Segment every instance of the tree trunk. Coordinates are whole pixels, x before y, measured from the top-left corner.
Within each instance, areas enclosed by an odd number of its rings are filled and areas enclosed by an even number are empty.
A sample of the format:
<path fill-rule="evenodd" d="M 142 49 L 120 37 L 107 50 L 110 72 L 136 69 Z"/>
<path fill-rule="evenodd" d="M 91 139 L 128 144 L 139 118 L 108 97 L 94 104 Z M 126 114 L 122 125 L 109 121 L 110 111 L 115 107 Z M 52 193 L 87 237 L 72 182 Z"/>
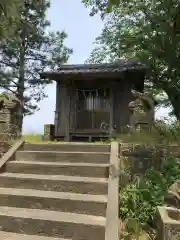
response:
<path fill-rule="evenodd" d="M 17 90 L 17 95 L 20 101 L 21 101 L 21 105 L 19 111 L 18 128 L 18 130 L 21 136 L 22 132 L 23 118 L 24 108 L 24 85 L 25 69 L 25 40 L 23 39 L 22 38 L 22 42 L 20 50 L 20 59 L 19 74 L 19 78 Z"/>
<path fill-rule="evenodd" d="M 178 121 L 179 119 L 180 121 L 180 91 L 177 91 L 179 90 L 175 87 L 165 87 L 164 90 L 168 96 L 170 102 L 173 108 L 173 111 Z"/>

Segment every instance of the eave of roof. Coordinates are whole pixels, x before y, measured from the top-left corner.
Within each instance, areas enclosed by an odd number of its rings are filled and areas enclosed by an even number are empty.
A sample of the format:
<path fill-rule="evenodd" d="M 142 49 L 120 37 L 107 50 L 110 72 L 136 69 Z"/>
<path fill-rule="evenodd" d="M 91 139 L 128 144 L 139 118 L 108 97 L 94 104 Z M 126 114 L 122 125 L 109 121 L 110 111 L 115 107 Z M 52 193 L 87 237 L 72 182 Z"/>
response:
<path fill-rule="evenodd" d="M 59 71 L 53 72 L 45 72 L 40 74 L 42 78 L 57 79 L 58 77 L 65 76 L 74 76 L 78 74 L 83 74 L 88 75 L 93 73 L 94 74 L 115 73 L 119 73 L 129 71 L 133 71 L 146 72 L 147 68 L 145 65 L 141 64 L 136 61 L 132 60 L 119 60 L 113 63 L 95 64 L 85 64 L 65 65 L 61 65 L 58 70 Z"/>
<path fill-rule="evenodd" d="M 71 70 L 69 71 L 78 70 L 87 70 L 104 69 L 117 69 L 125 67 L 139 67 L 143 68 L 146 67 L 137 61 L 135 60 L 128 60 L 120 59 L 112 63 L 108 63 L 94 64 L 82 64 L 66 65 L 62 65 L 59 67 L 59 71 L 66 70 Z"/>

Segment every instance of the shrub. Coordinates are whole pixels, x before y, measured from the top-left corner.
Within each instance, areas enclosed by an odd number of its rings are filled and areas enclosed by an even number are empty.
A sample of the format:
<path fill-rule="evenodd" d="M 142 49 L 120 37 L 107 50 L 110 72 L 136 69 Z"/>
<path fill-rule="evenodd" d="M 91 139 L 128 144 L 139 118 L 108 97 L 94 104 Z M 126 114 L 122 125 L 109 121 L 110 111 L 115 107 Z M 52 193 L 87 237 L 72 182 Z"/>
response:
<path fill-rule="evenodd" d="M 167 124 L 161 121 L 157 121 L 155 125 L 155 129 L 157 133 L 159 136 L 159 138 L 167 143 L 175 143 L 180 144 L 180 121 L 177 121 L 171 124 Z"/>
<path fill-rule="evenodd" d="M 136 219 L 140 224 L 142 229 L 155 228 L 155 219 L 157 206 L 165 205 L 164 198 L 165 194 L 167 191 L 169 186 L 174 183 L 175 180 L 179 179 L 180 173 L 180 159 L 174 157 L 170 157 L 164 165 L 160 172 L 154 168 L 156 167 L 152 167 L 145 172 L 145 174 L 141 180 L 133 182 L 128 184 L 123 188 L 122 188 L 120 192 L 119 209 L 119 215 L 122 220 L 132 219 Z"/>

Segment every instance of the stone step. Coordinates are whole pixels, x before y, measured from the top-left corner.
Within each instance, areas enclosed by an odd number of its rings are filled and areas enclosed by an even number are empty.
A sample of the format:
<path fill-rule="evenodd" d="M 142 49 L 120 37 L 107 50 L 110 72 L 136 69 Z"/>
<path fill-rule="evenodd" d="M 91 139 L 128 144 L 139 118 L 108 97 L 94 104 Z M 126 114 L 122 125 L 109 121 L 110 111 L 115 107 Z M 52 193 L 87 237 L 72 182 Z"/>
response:
<path fill-rule="evenodd" d="M 17 208 L 2 206 L 0 208 L 0 221 L 1 231 L 8 232 L 13 232 L 27 234 L 32 235 L 36 235 L 71 239 L 76 240 L 83 239 L 90 240 L 94 239 L 103 240 L 105 239 L 105 230 L 106 218 L 98 216 L 94 216 L 90 215 L 69 213 L 53 211 L 41 210 L 37 209 Z"/>
<path fill-rule="evenodd" d="M 48 237 L 33 235 L 29 235 L 14 233 L 10 232 L 6 232 L 0 231 L 0 240 L 33 240 L 31 239 L 36 240 L 71 240 L 69 239 L 60 238 Z"/>
<path fill-rule="evenodd" d="M 31 173 L 35 174 L 60 175 L 78 176 L 87 177 L 99 177 L 108 178 L 109 172 L 109 164 L 83 163 L 53 162 L 45 162 L 25 161 L 11 161 L 6 163 L 3 170 L 7 172 L 16 173 L 26 173 L 31 174 Z"/>
<path fill-rule="evenodd" d="M 101 195 L 77 194 L 76 193 L 60 192 L 46 191 L 30 189 L 3 188 L 0 188 L 0 206 L 6 206 L 22 208 L 41 209 L 57 211 L 68 212 L 74 213 L 89 214 L 97 216 L 106 216 L 107 196 Z"/>
<path fill-rule="evenodd" d="M 96 178 L 71 176 L 51 175 L 41 175 L 33 174 L 11 173 L 1 173 L 0 176 L 0 187 L 28 189 L 45 190 L 54 191 L 67 192 L 71 192 L 84 194 L 105 195 L 106 195 L 108 191 L 108 187 L 107 183 L 109 181 L 105 178 Z"/>
<path fill-rule="evenodd" d="M 21 161 L 41 161 L 46 162 L 44 161 L 54 162 L 52 161 L 57 162 L 61 161 L 66 162 L 77 162 L 96 163 L 109 163 L 109 157 L 110 159 L 109 153 L 105 152 L 97 153 L 99 152 L 70 152 L 50 151 L 17 151 L 16 155 L 16 159 L 17 159 Z"/>
<path fill-rule="evenodd" d="M 110 152 L 110 144 L 105 144 L 87 143 L 65 143 L 47 144 L 31 144 L 25 143 L 22 149 L 26 151 L 54 151 L 79 152 Z"/>

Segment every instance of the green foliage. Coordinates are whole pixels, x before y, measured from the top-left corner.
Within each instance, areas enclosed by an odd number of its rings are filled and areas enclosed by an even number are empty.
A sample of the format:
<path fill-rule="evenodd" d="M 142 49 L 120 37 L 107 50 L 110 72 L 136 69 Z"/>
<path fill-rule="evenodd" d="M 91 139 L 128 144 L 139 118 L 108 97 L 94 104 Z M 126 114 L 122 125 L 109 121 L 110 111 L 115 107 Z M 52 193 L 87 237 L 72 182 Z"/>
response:
<path fill-rule="evenodd" d="M 154 237 L 151 233 L 151 239 L 148 233 L 142 230 L 141 225 L 138 220 L 139 219 L 132 218 L 128 218 L 130 219 L 126 219 L 126 221 L 124 223 L 124 229 L 123 233 L 120 234 L 120 239 L 127 240 L 135 240 L 146 239 L 153 240 L 154 238 Z"/>
<path fill-rule="evenodd" d="M 160 206 L 164 204 L 164 197 L 169 186 L 174 183 L 175 180 L 179 179 L 180 173 L 180 159 L 172 157 L 167 160 L 167 161 L 161 170 L 157 170 L 156 167 L 152 167 L 146 171 L 144 176 L 141 180 L 130 183 L 120 191 L 119 206 L 119 215 L 122 220 L 131 219 L 136 219 L 140 223 L 141 229 L 147 230 L 147 229 L 155 227 L 155 218 L 156 214 L 157 206 Z"/>
<path fill-rule="evenodd" d="M 38 1 L 28 1 L 24 0 L 24 5 L 21 6 L 20 20 L 16 26 L 15 35 L 6 42 L 2 42 L 0 46 L 0 51 L 1 55 L 0 62 L 0 86 L 16 94 L 23 103 L 24 107 L 24 114 L 31 114 L 38 109 L 38 102 L 47 96 L 44 91 L 44 87 L 51 82 L 47 79 L 40 79 L 40 73 L 46 70 L 56 70 L 60 64 L 67 62 L 69 57 L 73 50 L 68 48 L 63 44 L 67 37 L 66 32 L 48 32 L 48 28 L 50 24 L 46 19 L 46 14 L 47 10 L 50 6 L 50 2 L 48 0 Z"/>
<path fill-rule="evenodd" d="M 157 122 L 155 126 L 156 126 L 156 131 L 159 137 L 163 142 L 168 143 L 173 143 L 180 144 L 180 121 L 175 121 L 175 122 L 170 124 L 166 124 L 162 122 Z"/>
<path fill-rule="evenodd" d="M 92 6 L 91 12 L 91 16 L 92 16 L 97 13 L 99 12 L 103 13 L 107 13 L 112 11 L 113 7 L 117 7 L 121 2 L 121 0 L 82 0 L 83 3 L 87 6 Z"/>
<path fill-rule="evenodd" d="M 151 90 L 165 91 L 168 97 L 169 101 L 173 108 L 174 115 L 180 120 L 180 110 L 179 106 L 180 102 L 180 43 L 179 39 L 180 25 L 180 3 L 178 0 L 160 1 L 155 2 L 151 0 L 146 1 L 136 0 L 129 1 L 125 0 L 121 0 L 121 2 L 118 6 L 113 8 L 112 13 L 106 14 L 103 7 L 101 8 L 103 1 L 90 0 L 88 6 L 91 6 L 94 13 L 100 11 L 104 18 L 104 28 L 101 34 L 97 39 L 97 45 L 95 49 L 92 53 L 89 60 L 90 62 L 113 61 L 121 57 L 137 59 L 149 67 L 148 77 L 146 83 L 146 87 Z M 105 0 L 104 3 L 108 4 Z"/>
<path fill-rule="evenodd" d="M 5 40 L 6 40 L 12 36 L 14 28 L 19 20 L 20 6 L 22 6 L 23 2 L 22 0 L 1 0 L 0 5 L 0 23 L 1 21 L 0 28 L 0 41 Z"/>

